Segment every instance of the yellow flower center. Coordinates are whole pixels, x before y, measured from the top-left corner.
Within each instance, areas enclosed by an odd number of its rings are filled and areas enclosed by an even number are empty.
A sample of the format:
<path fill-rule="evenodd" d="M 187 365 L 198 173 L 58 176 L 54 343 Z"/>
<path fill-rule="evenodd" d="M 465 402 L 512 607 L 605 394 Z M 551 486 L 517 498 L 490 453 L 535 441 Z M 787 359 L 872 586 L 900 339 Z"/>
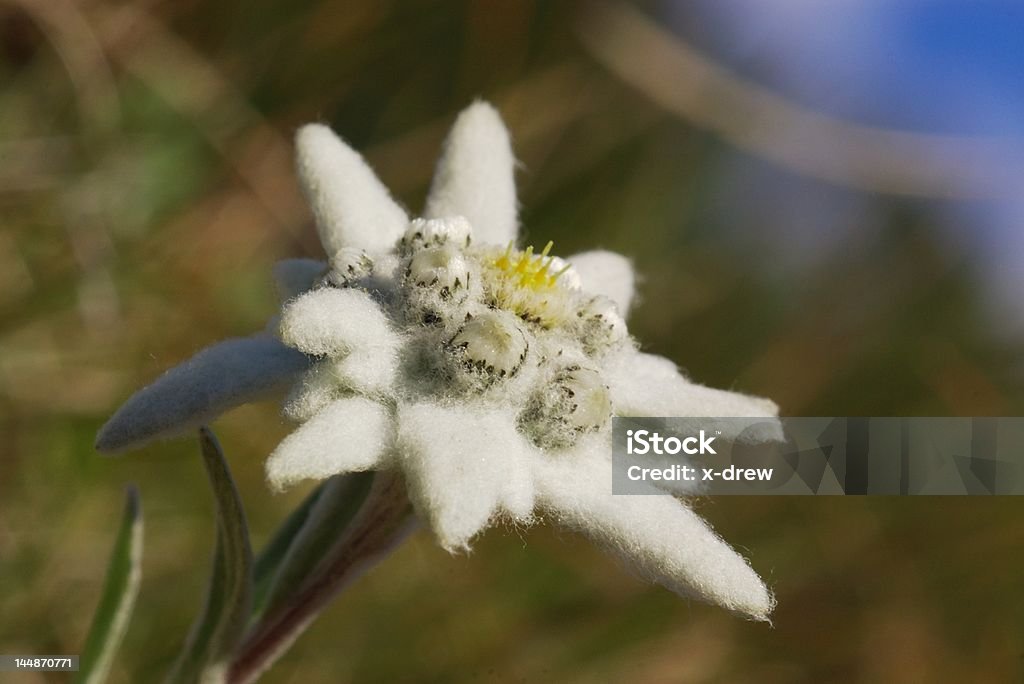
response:
<path fill-rule="evenodd" d="M 523 251 L 515 250 L 511 242 L 503 252 L 496 251 L 483 255 L 485 295 L 493 306 L 510 311 L 527 321 L 538 324 L 546 328 L 554 327 L 567 320 L 572 296 L 570 288 L 564 286 L 558 279 L 571 267 L 554 256 L 548 256 L 554 243 L 549 241 L 540 254 L 534 254 L 532 245 Z"/>
<path fill-rule="evenodd" d="M 556 257 L 548 255 L 553 245 L 553 241 L 549 241 L 539 255 L 534 255 L 532 246 L 521 252 L 515 251 L 511 242 L 503 254 L 496 259 L 491 260 L 491 265 L 504 273 L 505 277 L 516 283 L 518 287 L 525 288 L 538 292 L 555 288 L 558 278 L 571 267 L 567 264 L 556 270 L 552 268 Z"/>

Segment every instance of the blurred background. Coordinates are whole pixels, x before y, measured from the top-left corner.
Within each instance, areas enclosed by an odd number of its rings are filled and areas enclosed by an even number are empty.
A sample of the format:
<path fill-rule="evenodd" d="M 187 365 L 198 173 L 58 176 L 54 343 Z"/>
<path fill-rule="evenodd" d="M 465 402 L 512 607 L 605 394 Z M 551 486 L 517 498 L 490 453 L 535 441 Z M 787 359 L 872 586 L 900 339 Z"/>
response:
<path fill-rule="evenodd" d="M 291 134 L 303 121 L 327 121 L 368 158 L 399 199 L 419 208 L 444 134 L 456 112 L 479 95 L 496 103 L 514 135 L 527 242 L 553 241 L 562 256 L 598 245 L 630 255 L 644 278 L 630 328 L 650 351 L 670 356 L 700 382 L 773 397 L 788 415 L 1020 415 L 1024 404 L 1024 206 L 1019 189 L 1024 151 L 1024 8 L 1010 0 L 701 0 L 636 3 L 382 0 L 207 1 L 1 0 L 0 25 L 0 653 L 78 653 L 98 596 L 127 481 L 141 485 L 148 544 L 140 601 L 113 676 L 118 682 L 156 682 L 170 664 L 200 603 L 212 539 L 211 506 L 195 444 L 183 439 L 117 459 L 100 458 L 91 448 L 96 429 L 130 393 L 207 344 L 260 329 L 276 307 L 269 269 L 278 258 L 319 255 L 319 246 L 293 177 Z M 587 542 L 548 528 L 486 534 L 469 557 L 449 557 L 422 531 L 338 600 L 264 680 L 268 682 L 422 681 L 855 682 L 1019 682 L 1024 668 L 1024 506 L 1017 498 L 760 498 L 705 499 L 696 505 L 771 584 L 779 597 L 773 625 L 752 624 L 640 582 Z M 237 409 L 215 425 L 239 482 L 258 545 L 305 492 L 272 497 L 262 481 L 262 460 L 288 429 L 270 404 Z M 11 682 L 65 681 L 42 673 Z"/>

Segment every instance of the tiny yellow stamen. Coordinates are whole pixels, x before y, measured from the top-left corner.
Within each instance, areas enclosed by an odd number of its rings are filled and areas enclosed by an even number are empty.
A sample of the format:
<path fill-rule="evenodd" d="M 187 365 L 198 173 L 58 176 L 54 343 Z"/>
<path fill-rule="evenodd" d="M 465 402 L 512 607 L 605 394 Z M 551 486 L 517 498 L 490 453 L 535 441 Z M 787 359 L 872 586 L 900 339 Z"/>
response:
<path fill-rule="evenodd" d="M 554 282 L 561 276 L 572 268 L 572 264 L 566 262 L 566 265 L 553 275 L 552 280 Z"/>
<path fill-rule="evenodd" d="M 496 306 L 510 310 L 525 319 L 541 323 L 546 327 L 559 323 L 565 317 L 563 305 L 570 294 L 556 281 L 569 267 L 564 267 L 556 273 L 551 270 L 556 258 L 550 254 L 555 244 L 550 240 L 539 254 L 535 254 L 532 245 L 521 251 L 516 251 L 512 242 L 503 251 L 484 261 L 490 267 L 487 282 L 489 293 Z"/>

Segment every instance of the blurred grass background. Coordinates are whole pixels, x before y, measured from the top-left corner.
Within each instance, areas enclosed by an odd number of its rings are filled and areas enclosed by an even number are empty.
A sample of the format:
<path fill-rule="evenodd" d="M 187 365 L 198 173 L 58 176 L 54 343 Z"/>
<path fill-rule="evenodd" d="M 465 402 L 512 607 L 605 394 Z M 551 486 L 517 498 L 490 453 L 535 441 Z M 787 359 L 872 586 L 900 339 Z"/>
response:
<path fill-rule="evenodd" d="M 733 143 L 659 105 L 645 89 L 608 70 L 587 36 L 587 3 L 380 1 L 118 2 L 111 0 L 6 0 L 0 10 L 0 653 L 77 653 L 96 602 L 126 482 L 139 482 L 147 520 L 145 572 L 140 601 L 114 675 L 117 682 L 156 682 L 169 665 L 200 602 L 212 536 L 211 507 L 195 445 L 185 439 L 119 459 L 99 458 L 91 447 L 96 428 L 131 392 L 206 344 L 259 329 L 276 308 L 269 270 L 278 258 L 320 255 L 293 177 L 289 136 L 303 121 L 327 121 L 365 155 L 406 206 L 420 207 L 442 137 L 456 112 L 478 95 L 496 102 L 514 135 L 527 241 L 554 241 L 561 255 L 598 246 L 628 254 L 645 277 L 630 328 L 650 351 L 670 356 L 701 382 L 774 397 L 787 415 L 1015 415 L 1024 403 L 1021 341 L 999 324 L 982 283 L 985 265 L 938 227 L 957 220 L 949 199 L 860 192 L 741 154 L 742 164 L 809 197 L 857 197 L 851 230 L 822 243 L 790 234 L 763 188 L 742 186 Z M 637 581 L 585 541 L 547 528 L 486 534 L 469 557 L 449 557 L 422 531 L 333 606 L 264 679 L 268 682 L 410 681 L 587 682 L 1019 681 L 1024 667 L 1024 508 L 1016 498 L 722 498 L 698 503 L 717 529 L 744 552 L 779 595 L 773 627 L 751 624 Z M 262 481 L 261 461 L 287 430 L 271 404 L 238 409 L 215 424 L 240 484 L 258 544 L 304 493 L 271 496 Z M 10 681 L 65 681 L 41 673 Z M 642 7 L 656 21 L 663 6 Z M 644 43 L 623 43 L 641 57 Z"/>

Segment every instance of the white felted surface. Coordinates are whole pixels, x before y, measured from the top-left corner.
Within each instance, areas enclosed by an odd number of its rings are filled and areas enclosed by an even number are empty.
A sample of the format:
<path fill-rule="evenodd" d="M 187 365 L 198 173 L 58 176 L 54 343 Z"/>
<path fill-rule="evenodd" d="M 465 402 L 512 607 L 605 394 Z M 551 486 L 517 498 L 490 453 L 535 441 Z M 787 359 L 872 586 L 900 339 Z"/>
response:
<path fill-rule="evenodd" d="M 391 439 L 390 418 L 386 409 L 376 402 L 363 398 L 354 397 L 339 399 L 331 403 L 283 440 L 271 455 L 266 464 L 267 480 L 274 489 L 281 489 L 305 479 L 325 479 L 339 473 L 363 471 L 379 466 Z"/>
<path fill-rule="evenodd" d="M 329 359 L 315 363 L 291 389 L 282 406 L 282 414 L 287 418 L 295 422 L 305 422 L 311 418 L 332 402 L 341 396 L 342 392 L 337 379 L 334 374 L 333 364 Z"/>
<path fill-rule="evenodd" d="M 443 154 L 437 166 L 424 213 L 427 218 L 462 216 L 470 221 L 475 242 L 504 245 L 515 239 L 518 231 L 516 194 L 514 177 L 515 163 L 508 132 L 497 111 L 489 104 L 478 101 L 467 108 L 459 115 L 445 143 Z"/>
<path fill-rule="evenodd" d="M 322 125 L 306 126 L 297 135 L 299 180 L 312 206 L 331 272 L 320 262 L 290 259 L 274 268 L 284 302 L 277 331 L 290 349 L 271 339 L 233 340 L 205 351 L 133 397 L 100 433 L 98 447 L 115 450 L 201 421 L 265 391 L 296 381 L 282 411 L 301 425 L 279 445 L 267 462 L 267 479 L 274 488 L 351 471 L 393 468 L 400 470 L 415 508 L 448 551 L 466 551 L 475 534 L 499 520 L 531 523 L 535 505 L 549 517 L 615 551 L 640 574 L 685 595 L 717 603 L 753 618 L 766 619 L 773 600 L 755 573 L 690 510 L 668 495 L 612 496 L 610 415 L 696 416 L 694 426 L 712 428 L 716 417 L 760 417 L 755 439 L 781 438 L 776 406 L 770 401 L 692 384 L 668 360 L 635 352 L 624 319 L 634 295 L 634 275 L 628 259 L 606 251 L 589 252 L 570 258 L 573 268 L 551 283 L 544 278 L 562 270 L 564 263 L 544 250 L 542 258 L 514 248 L 517 226 L 513 155 L 507 130 L 491 105 L 476 102 L 459 116 L 448 138 L 431 187 L 424 219 L 411 223 L 361 157 Z"/>
<path fill-rule="evenodd" d="M 399 364 L 399 351 L 396 345 L 385 344 L 394 337 L 390 335 L 378 345 L 369 349 L 356 349 L 343 358 L 333 362 L 333 371 L 341 387 L 360 393 L 372 395 L 384 395 L 393 392 L 396 372 Z"/>
<path fill-rule="evenodd" d="M 412 248 L 450 243 L 462 247 L 471 243 L 473 230 L 471 225 L 465 217 L 457 215 L 446 215 L 439 218 L 416 218 L 411 221 L 403 239 L 403 244 L 408 248 Z"/>
<path fill-rule="evenodd" d="M 394 202 L 387 190 L 361 156 L 341 140 L 325 125 L 311 124 L 302 127 L 296 134 L 297 168 L 300 184 L 314 213 L 321 241 L 327 255 L 333 255 L 344 247 L 357 247 L 372 252 L 391 249 L 404 232 L 408 219 L 403 209 Z"/>
<path fill-rule="evenodd" d="M 691 382 L 679 373 L 674 363 L 663 357 L 629 350 L 610 363 L 605 377 L 610 387 L 615 414 L 621 416 L 678 417 L 765 418 L 754 425 L 737 421 L 718 423 L 696 420 L 695 425 L 708 429 L 722 429 L 724 438 L 733 438 L 742 430 L 746 441 L 774 441 L 783 439 L 781 424 L 777 421 L 778 406 L 768 399 L 708 387 Z"/>
<path fill-rule="evenodd" d="M 366 291 L 353 289 L 339 289 L 327 287 L 308 292 L 290 301 L 283 309 L 280 327 L 281 339 L 288 345 L 314 356 L 338 356 L 357 349 L 364 350 L 379 348 L 392 349 L 399 345 L 396 336 L 391 330 L 386 316 L 376 301 Z"/>
<path fill-rule="evenodd" d="M 286 388 L 309 366 L 307 357 L 270 336 L 259 335 L 253 337 L 230 339 L 206 348 L 184 363 L 168 371 L 151 384 L 134 394 L 110 419 L 101 429 L 96 440 L 97 451 L 112 453 L 139 446 L 152 440 L 178 434 L 211 420 L 229 409 Z"/>
<path fill-rule="evenodd" d="M 585 291 L 607 297 L 615 303 L 619 313 L 624 319 L 628 317 L 629 311 L 635 295 L 635 274 L 631 263 L 626 257 L 610 251 L 595 250 L 574 255 L 568 258 L 578 276 Z"/>
<path fill-rule="evenodd" d="M 676 593 L 714 603 L 757 620 L 766 620 L 774 602 L 769 591 L 747 562 L 723 541 L 691 510 L 668 495 L 612 495 L 610 471 L 594 458 L 576 453 L 535 460 L 535 481 L 538 507 L 560 524 L 580 532 L 619 555 L 628 565 L 644 578 L 655 581 Z"/>
<path fill-rule="evenodd" d="M 327 269 L 327 264 L 317 260 L 300 258 L 280 260 L 273 266 L 273 274 L 279 299 L 283 303 L 298 295 L 311 289 L 315 281 Z"/>
<path fill-rule="evenodd" d="M 397 453 L 403 466 L 411 498 L 422 516 L 428 520 L 442 546 L 451 552 L 466 550 L 472 537 L 490 524 L 497 515 L 504 514 L 523 521 L 528 520 L 533 506 L 533 495 L 528 458 L 532 450 L 516 430 L 512 417 L 503 411 L 491 411 L 469 407 L 449 408 L 430 403 L 400 407 L 398 415 Z"/>

